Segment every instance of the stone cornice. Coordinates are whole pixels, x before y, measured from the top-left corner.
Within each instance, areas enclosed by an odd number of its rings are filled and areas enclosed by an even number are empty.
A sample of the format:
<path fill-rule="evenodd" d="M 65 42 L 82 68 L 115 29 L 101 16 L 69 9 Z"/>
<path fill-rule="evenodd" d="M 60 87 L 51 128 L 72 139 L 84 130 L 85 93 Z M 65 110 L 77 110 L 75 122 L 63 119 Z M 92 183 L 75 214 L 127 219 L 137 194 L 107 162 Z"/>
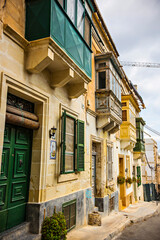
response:
<path fill-rule="evenodd" d="M 6 24 L 4 24 L 3 27 L 3 31 L 5 35 L 6 35 L 21 47 L 24 49 L 29 45 L 29 43 L 23 36 L 16 32 L 13 28 Z"/>

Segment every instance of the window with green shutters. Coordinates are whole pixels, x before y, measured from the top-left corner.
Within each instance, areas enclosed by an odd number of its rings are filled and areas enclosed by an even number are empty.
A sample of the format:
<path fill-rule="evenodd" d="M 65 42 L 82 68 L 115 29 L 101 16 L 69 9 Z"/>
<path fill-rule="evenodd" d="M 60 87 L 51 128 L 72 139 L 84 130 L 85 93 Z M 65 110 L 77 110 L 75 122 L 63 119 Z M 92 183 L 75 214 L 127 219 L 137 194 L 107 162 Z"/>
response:
<path fill-rule="evenodd" d="M 84 171 L 84 122 L 80 120 L 78 120 L 64 111 L 62 115 L 61 139 L 61 174 L 66 173 L 71 173 L 77 171 Z"/>
<path fill-rule="evenodd" d="M 140 166 L 137 166 L 137 182 L 138 188 L 141 184 L 141 170 Z"/>

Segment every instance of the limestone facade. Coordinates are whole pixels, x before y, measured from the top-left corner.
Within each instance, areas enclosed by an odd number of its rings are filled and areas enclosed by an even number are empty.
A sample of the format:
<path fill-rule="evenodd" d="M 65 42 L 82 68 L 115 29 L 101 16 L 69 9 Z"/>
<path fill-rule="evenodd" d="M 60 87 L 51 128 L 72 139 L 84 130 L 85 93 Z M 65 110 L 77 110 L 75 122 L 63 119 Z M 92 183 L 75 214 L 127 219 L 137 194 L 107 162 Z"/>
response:
<path fill-rule="evenodd" d="M 92 78 L 66 53 L 62 47 L 49 37 L 48 38 L 29 41 L 25 38 L 25 6 L 24 1 L 20 0 L 17 1 L 9 0 L 4 7 L 0 2 L 0 87 L 0 163 L 2 162 L 3 142 L 5 129 L 7 98 L 8 93 L 28 101 L 34 104 L 34 113 L 39 119 L 40 126 L 38 130 L 33 130 L 30 179 L 29 182 L 29 193 L 26 210 L 27 220 L 32 223 L 31 231 L 38 234 L 41 230 L 41 224 L 46 216 L 51 216 L 54 210 L 59 211 L 63 211 L 63 205 L 70 202 L 76 202 L 76 225 L 77 227 L 88 223 L 88 214 L 92 212 L 96 206 L 99 211 L 109 214 L 113 210 L 117 210 L 134 202 L 133 191 L 133 184 L 124 184 L 122 189 L 117 183 L 117 177 L 120 173 L 121 169 L 120 164 L 122 164 L 123 177 L 132 177 L 132 168 L 134 161 L 133 157 L 134 137 L 130 135 L 129 139 L 122 136 L 123 131 L 121 100 L 121 94 L 124 96 L 135 95 L 124 72 L 119 63 L 117 50 L 94 0 L 93 5 L 96 10 L 92 17 L 95 28 L 92 34 Z M 77 171 L 76 166 L 72 172 L 65 173 L 61 171 L 62 151 L 62 134 L 63 130 L 62 125 L 63 112 L 75 120 L 75 125 L 79 120 L 84 122 L 84 171 Z M 106 82 L 104 91 L 96 84 L 100 84 L 98 77 L 103 69 L 107 74 L 108 68 L 103 66 L 100 70 L 98 69 L 104 60 L 110 64 L 110 72 L 113 74 L 115 83 Z M 56 142 L 56 151 L 53 159 L 51 156 L 51 141 Z M 55 139 L 50 138 L 50 131 L 53 127 L 56 128 Z M 100 108 L 104 104 L 102 98 L 111 103 L 107 108 Z M 135 127 L 132 126 L 132 135 L 135 135 Z M 132 110 L 136 108 L 133 103 Z"/>

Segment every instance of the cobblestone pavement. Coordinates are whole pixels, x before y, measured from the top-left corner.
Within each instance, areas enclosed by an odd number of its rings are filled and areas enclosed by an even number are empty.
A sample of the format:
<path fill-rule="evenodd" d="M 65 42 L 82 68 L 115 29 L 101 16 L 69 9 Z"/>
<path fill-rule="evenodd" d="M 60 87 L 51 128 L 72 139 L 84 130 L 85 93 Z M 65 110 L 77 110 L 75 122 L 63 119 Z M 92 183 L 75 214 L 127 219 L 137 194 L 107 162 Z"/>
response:
<path fill-rule="evenodd" d="M 120 240 L 160 240 L 160 215 L 149 218 L 145 221 L 134 224 L 126 228 L 118 237 L 117 237 L 113 239 Z"/>

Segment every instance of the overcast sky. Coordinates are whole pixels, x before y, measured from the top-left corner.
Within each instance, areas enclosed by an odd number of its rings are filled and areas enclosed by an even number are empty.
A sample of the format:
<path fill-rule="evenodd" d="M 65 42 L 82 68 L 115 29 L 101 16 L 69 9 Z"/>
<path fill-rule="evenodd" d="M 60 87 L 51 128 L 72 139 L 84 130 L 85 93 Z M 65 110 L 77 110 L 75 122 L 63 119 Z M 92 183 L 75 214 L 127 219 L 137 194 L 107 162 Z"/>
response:
<path fill-rule="evenodd" d="M 102 14 L 104 20 L 120 55 L 119 60 L 122 61 L 130 61 L 160 63 L 160 0 L 96 0 Z M 146 110 L 142 110 L 141 115 L 146 122 L 147 125 L 156 130 L 160 133 L 160 68 L 123 67 L 128 77 L 133 83 L 138 85 L 138 90 L 142 97 L 146 106 Z M 145 129 L 145 131 L 152 135 L 152 136 L 158 143 L 158 147 L 160 152 L 160 137 Z"/>

